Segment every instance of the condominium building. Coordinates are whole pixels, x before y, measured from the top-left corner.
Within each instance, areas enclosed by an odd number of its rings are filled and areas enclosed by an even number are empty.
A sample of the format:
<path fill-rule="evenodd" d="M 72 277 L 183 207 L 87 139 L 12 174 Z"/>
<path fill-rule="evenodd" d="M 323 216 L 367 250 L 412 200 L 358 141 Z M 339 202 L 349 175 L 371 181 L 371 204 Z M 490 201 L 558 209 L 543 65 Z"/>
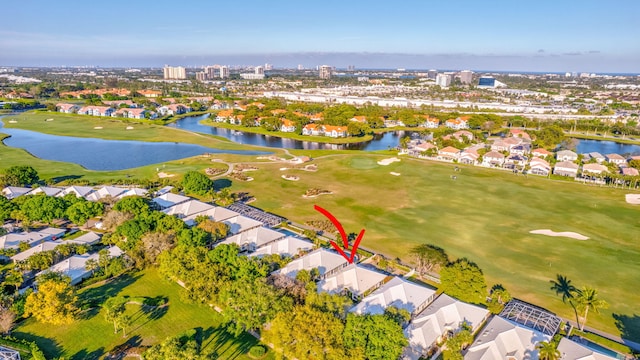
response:
<path fill-rule="evenodd" d="M 437 76 L 438 73 L 437 70 L 431 69 L 432 70 L 428 70 L 427 75 L 428 79 L 430 79 L 435 80 Z"/>
<path fill-rule="evenodd" d="M 319 68 L 319 77 L 322 79 L 330 79 L 332 74 L 332 67 L 328 65 L 321 65 Z"/>
<path fill-rule="evenodd" d="M 220 66 L 219 71 L 220 78 L 224 79 L 229 77 L 229 68 L 226 66 Z"/>
<path fill-rule="evenodd" d="M 262 66 L 256 66 L 254 69 L 255 74 L 259 75 L 264 74 L 264 70 L 266 69 Z"/>
<path fill-rule="evenodd" d="M 460 82 L 463 84 L 471 84 L 473 79 L 473 72 L 468 70 L 464 70 L 460 72 Z"/>
<path fill-rule="evenodd" d="M 175 67 L 173 67 L 165 65 L 164 70 L 164 79 L 186 79 L 186 72 L 185 68 L 181 66 Z"/>
<path fill-rule="evenodd" d="M 441 87 L 445 88 L 450 86 L 452 81 L 452 77 L 451 74 L 437 74 L 436 79 L 436 85 L 438 85 Z"/>

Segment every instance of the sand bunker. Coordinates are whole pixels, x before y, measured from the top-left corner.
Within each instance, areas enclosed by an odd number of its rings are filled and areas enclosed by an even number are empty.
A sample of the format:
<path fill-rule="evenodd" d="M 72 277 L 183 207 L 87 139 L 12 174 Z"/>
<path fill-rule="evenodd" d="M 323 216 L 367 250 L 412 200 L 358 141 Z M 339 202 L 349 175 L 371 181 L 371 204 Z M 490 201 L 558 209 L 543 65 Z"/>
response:
<path fill-rule="evenodd" d="M 176 175 L 174 174 L 168 174 L 164 172 L 159 172 L 158 175 L 159 178 L 164 178 L 173 177 Z"/>
<path fill-rule="evenodd" d="M 395 176 L 399 176 L 402 174 L 395 172 L 390 172 L 391 175 Z"/>
<path fill-rule="evenodd" d="M 381 165 L 385 166 L 390 164 L 394 162 L 398 162 L 401 160 L 395 157 L 393 158 L 389 158 L 381 160 L 377 162 L 380 166 Z"/>
<path fill-rule="evenodd" d="M 44 121 L 51 122 L 49 121 L 54 121 L 54 119 L 53 118 L 49 118 Z"/>
<path fill-rule="evenodd" d="M 585 236 L 578 233 L 572 232 L 556 232 L 549 229 L 542 229 L 538 230 L 533 230 L 529 233 L 557 237 L 567 237 L 572 238 L 578 240 L 587 240 L 590 238 Z"/>
<path fill-rule="evenodd" d="M 636 205 L 640 205 L 640 194 L 626 194 L 626 202 L 632 204 Z"/>
<path fill-rule="evenodd" d="M 96 126 L 96 127 L 93 128 L 95 129 L 102 129 L 104 128 L 100 126 Z"/>
<path fill-rule="evenodd" d="M 131 130 L 135 128 L 131 126 L 127 126 L 126 129 L 127 130 Z"/>
<path fill-rule="evenodd" d="M 17 121 L 15 120 L 9 120 L 9 123 L 17 123 Z"/>
<path fill-rule="evenodd" d="M 299 177 L 297 176 L 286 175 L 282 175 L 281 177 L 286 180 L 293 181 L 298 181 L 299 179 Z"/>

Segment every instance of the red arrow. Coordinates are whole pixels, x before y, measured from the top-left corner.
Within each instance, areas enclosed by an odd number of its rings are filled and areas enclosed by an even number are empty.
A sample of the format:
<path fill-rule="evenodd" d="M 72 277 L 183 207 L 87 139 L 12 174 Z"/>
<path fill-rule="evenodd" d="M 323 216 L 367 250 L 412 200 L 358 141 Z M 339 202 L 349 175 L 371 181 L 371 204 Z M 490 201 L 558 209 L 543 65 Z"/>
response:
<path fill-rule="evenodd" d="M 319 206 L 314 205 L 314 209 L 318 211 L 324 215 L 332 222 L 339 232 L 343 241 L 344 249 L 349 249 L 348 239 L 343 227 L 339 221 L 330 213 L 326 210 Z M 338 246 L 332 239 L 330 243 L 334 249 L 344 257 L 349 263 L 353 263 L 357 249 L 362 239 L 366 229 L 362 229 L 356 239 L 352 249 L 351 250 L 350 256 L 347 256 L 343 249 Z"/>

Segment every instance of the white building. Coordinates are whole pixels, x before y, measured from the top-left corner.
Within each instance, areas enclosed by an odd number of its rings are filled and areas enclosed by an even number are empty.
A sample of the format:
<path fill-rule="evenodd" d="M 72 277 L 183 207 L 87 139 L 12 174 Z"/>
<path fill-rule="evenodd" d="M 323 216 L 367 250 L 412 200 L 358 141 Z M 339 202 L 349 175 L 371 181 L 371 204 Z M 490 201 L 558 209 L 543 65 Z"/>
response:
<path fill-rule="evenodd" d="M 350 295 L 352 299 L 356 300 L 361 298 L 365 293 L 382 285 L 387 275 L 366 268 L 355 264 L 350 264 L 335 275 L 328 277 L 317 283 L 317 288 L 318 292 L 326 292 L 332 294 L 346 294 Z"/>
<path fill-rule="evenodd" d="M 219 71 L 219 75 L 221 79 L 223 79 L 228 78 L 230 74 L 229 69 L 227 66 L 220 66 Z"/>
<path fill-rule="evenodd" d="M 561 355 L 560 360 L 610 360 L 617 359 L 617 357 L 612 356 L 601 353 L 586 347 L 585 346 L 563 337 L 560 342 L 557 348 Z"/>
<path fill-rule="evenodd" d="M 448 74 L 445 73 L 441 74 L 437 74 L 436 79 L 436 85 L 438 85 L 443 88 L 446 88 L 450 86 L 452 81 L 452 77 L 451 74 Z"/>
<path fill-rule="evenodd" d="M 471 84 L 473 79 L 473 72 L 469 70 L 464 70 L 460 72 L 460 80 L 462 84 Z"/>
<path fill-rule="evenodd" d="M 322 79 L 330 79 L 332 75 L 332 67 L 328 65 L 321 65 L 319 68 L 319 77 Z"/>
<path fill-rule="evenodd" d="M 375 291 L 364 298 L 360 303 L 353 307 L 350 311 L 359 314 L 383 314 L 385 309 L 390 306 L 406 310 L 413 316 L 422 311 L 435 297 L 435 290 L 410 282 L 399 277 L 395 277 Z"/>
<path fill-rule="evenodd" d="M 164 78 L 166 80 L 172 79 L 173 80 L 181 80 L 186 79 L 186 71 L 184 67 L 180 66 L 176 67 L 172 67 L 167 65 L 166 64 L 163 70 Z"/>

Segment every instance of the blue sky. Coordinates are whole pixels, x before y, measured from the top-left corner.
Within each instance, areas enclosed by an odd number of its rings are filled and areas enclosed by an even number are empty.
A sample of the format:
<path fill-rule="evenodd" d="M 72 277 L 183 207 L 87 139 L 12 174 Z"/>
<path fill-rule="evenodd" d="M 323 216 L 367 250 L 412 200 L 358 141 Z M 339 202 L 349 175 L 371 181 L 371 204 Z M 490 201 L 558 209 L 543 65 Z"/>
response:
<path fill-rule="evenodd" d="M 545 71 L 640 72 L 640 23 L 637 19 L 640 9 L 640 0 L 590 1 L 514 1 L 417 1 L 304 1 L 152 1 L 118 0 L 95 2 L 29 0 L 5 4 L 5 15 L 0 23 L 0 65 L 39 65 L 160 66 L 166 63 L 189 66 L 211 64 L 254 64 L 270 62 L 277 67 L 294 66 L 300 63 L 308 67 L 324 63 L 341 67 L 351 64 L 361 68 L 384 67 Z"/>

